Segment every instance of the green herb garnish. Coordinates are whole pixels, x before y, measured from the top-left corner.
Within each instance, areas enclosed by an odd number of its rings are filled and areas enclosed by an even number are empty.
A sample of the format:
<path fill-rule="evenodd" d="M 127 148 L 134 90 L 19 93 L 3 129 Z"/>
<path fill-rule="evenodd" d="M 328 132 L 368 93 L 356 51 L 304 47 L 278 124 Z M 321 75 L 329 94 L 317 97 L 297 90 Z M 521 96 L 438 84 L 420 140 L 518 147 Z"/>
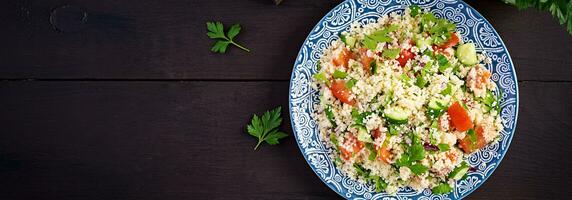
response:
<path fill-rule="evenodd" d="M 419 175 L 420 175 L 428 171 L 428 167 L 425 166 L 419 163 L 415 164 L 414 164 L 408 167 L 414 174 Z"/>
<path fill-rule="evenodd" d="M 452 191 L 452 187 L 450 186 L 446 183 L 440 183 L 440 184 L 433 188 L 432 189 L 432 193 L 435 194 L 446 194 L 451 192 Z"/>
<path fill-rule="evenodd" d="M 388 184 L 380 177 L 378 176 L 374 176 L 373 179 L 375 186 L 375 191 L 377 192 L 381 192 L 385 190 Z"/>
<path fill-rule="evenodd" d="M 443 143 L 439 144 L 437 146 L 441 152 L 445 152 L 449 150 L 450 148 L 451 147 L 447 144 Z"/>
<path fill-rule="evenodd" d="M 336 133 L 330 133 L 330 140 L 334 145 L 336 149 L 338 148 L 339 144 L 339 142 L 336 135 L 334 134 Z"/>
<path fill-rule="evenodd" d="M 353 79 L 348 80 L 345 84 L 346 87 L 348 88 L 352 88 L 355 84 L 357 81 L 358 80 L 351 78 Z"/>
<path fill-rule="evenodd" d="M 250 50 L 240 45 L 233 41 L 234 37 L 241 31 L 241 25 L 237 24 L 232 25 L 226 34 L 226 36 L 224 32 L 224 25 L 220 22 L 206 22 L 208 33 L 207 31 L 207 36 L 212 39 L 218 39 L 211 49 L 212 52 L 225 53 L 227 48 L 230 43 L 241 49 L 245 51 L 250 52 Z"/>
<path fill-rule="evenodd" d="M 377 74 L 377 70 L 378 68 L 377 64 L 375 60 L 372 60 L 370 63 L 371 74 L 373 75 Z"/>
<path fill-rule="evenodd" d="M 439 72 L 443 73 L 445 70 L 451 67 L 451 65 L 447 59 L 444 55 L 438 54 L 436 57 L 439 67 Z"/>
<path fill-rule="evenodd" d="M 569 33 L 572 34 L 572 4 L 570 1 L 562 0 L 503 0 L 507 3 L 514 5 L 520 9 L 525 9 L 531 7 L 535 8 L 542 11 L 548 11 L 557 19 L 562 26 L 564 23 Z"/>
<path fill-rule="evenodd" d="M 466 132 L 468 133 L 466 134 L 470 141 L 472 146 L 474 147 L 476 145 L 477 141 L 477 136 L 474 130 L 475 129 L 470 129 Z"/>
<path fill-rule="evenodd" d="M 409 160 L 411 161 L 415 161 L 422 160 L 425 156 L 425 151 L 423 145 L 419 144 L 414 144 L 416 145 L 412 145 L 409 149 L 409 153 L 410 157 Z"/>
<path fill-rule="evenodd" d="M 411 16 L 414 17 L 418 15 L 421 11 L 421 8 L 417 5 L 413 5 L 409 7 L 411 12 L 410 13 Z"/>
<path fill-rule="evenodd" d="M 323 84 L 325 84 L 329 86 L 330 85 L 330 81 L 329 80 L 324 73 L 317 73 L 313 75 L 313 78 L 317 80 L 319 82 Z"/>
<path fill-rule="evenodd" d="M 364 124 L 363 120 L 366 119 L 364 118 L 372 114 L 372 112 L 367 112 L 359 113 L 359 111 L 355 108 L 353 108 L 351 113 L 352 117 L 353 118 L 355 123 L 359 125 L 363 125 Z"/>
<path fill-rule="evenodd" d="M 398 25 L 390 25 L 390 26 L 366 36 L 364 38 L 362 41 L 362 44 L 371 50 L 375 50 L 377 48 L 377 44 L 379 43 L 392 41 L 391 37 L 387 36 L 387 34 L 394 31 L 398 29 Z"/>
<path fill-rule="evenodd" d="M 377 156 L 377 151 L 375 149 L 373 144 L 371 143 L 365 143 L 365 148 L 369 150 L 369 153 L 368 160 L 373 161 Z"/>
<path fill-rule="evenodd" d="M 383 51 L 382 56 L 387 58 L 394 59 L 398 57 L 400 52 L 401 52 L 401 49 L 399 48 L 395 48 L 397 49 L 388 49 Z"/>
<path fill-rule="evenodd" d="M 445 96 L 450 95 L 451 95 L 452 91 L 452 87 L 453 87 L 451 83 L 447 83 L 447 85 L 445 89 L 443 90 L 442 90 L 441 94 Z"/>
<path fill-rule="evenodd" d="M 338 126 L 337 125 L 335 121 L 335 117 L 333 111 L 332 113 L 331 106 L 329 105 L 325 108 L 325 112 L 326 116 L 332 125 L 334 127 Z"/>
<path fill-rule="evenodd" d="M 338 79 L 342 79 L 346 77 L 347 77 L 348 74 L 345 72 L 337 70 L 336 69 L 332 75 L 334 78 Z"/>
<path fill-rule="evenodd" d="M 255 137 L 258 139 L 258 143 L 254 148 L 255 151 L 263 141 L 270 145 L 274 145 L 279 144 L 278 140 L 284 138 L 289 135 L 278 130 L 278 128 L 282 121 L 281 112 L 281 108 L 280 106 L 272 110 L 267 111 L 260 117 L 255 114 L 254 115 L 249 125 L 247 125 L 247 131 L 250 135 Z"/>

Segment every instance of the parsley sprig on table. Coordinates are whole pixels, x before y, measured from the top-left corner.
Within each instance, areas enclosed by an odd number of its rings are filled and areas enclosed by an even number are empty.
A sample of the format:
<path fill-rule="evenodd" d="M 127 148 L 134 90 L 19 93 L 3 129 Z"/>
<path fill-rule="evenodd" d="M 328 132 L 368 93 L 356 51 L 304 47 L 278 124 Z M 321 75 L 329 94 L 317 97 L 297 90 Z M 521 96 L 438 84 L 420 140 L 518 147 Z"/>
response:
<path fill-rule="evenodd" d="M 250 52 L 250 50 L 238 44 L 233 40 L 236 35 L 240 32 L 241 28 L 240 24 L 235 24 L 231 26 L 227 33 L 225 35 L 223 23 L 219 22 L 206 22 L 208 33 L 207 31 L 207 36 L 212 39 L 217 39 L 216 43 L 215 43 L 211 49 L 212 52 L 225 53 L 228 46 L 230 44 L 234 45 L 239 48 L 245 51 Z"/>
<path fill-rule="evenodd" d="M 565 24 L 566 27 L 569 33 L 572 34 L 572 1 L 568 0 L 504 0 L 506 3 L 514 5 L 520 9 L 525 9 L 531 7 L 535 8 L 542 11 L 548 11 L 556 18 L 557 18 L 560 24 Z"/>
<path fill-rule="evenodd" d="M 287 134 L 278 130 L 278 128 L 282 122 L 281 111 L 281 107 L 278 107 L 272 110 L 267 111 L 260 117 L 255 114 L 254 115 L 251 121 L 251 124 L 247 125 L 247 132 L 258 139 L 258 143 L 254 148 L 255 151 L 264 141 L 270 145 L 274 145 L 279 144 L 278 140 L 284 138 L 288 136 Z"/>

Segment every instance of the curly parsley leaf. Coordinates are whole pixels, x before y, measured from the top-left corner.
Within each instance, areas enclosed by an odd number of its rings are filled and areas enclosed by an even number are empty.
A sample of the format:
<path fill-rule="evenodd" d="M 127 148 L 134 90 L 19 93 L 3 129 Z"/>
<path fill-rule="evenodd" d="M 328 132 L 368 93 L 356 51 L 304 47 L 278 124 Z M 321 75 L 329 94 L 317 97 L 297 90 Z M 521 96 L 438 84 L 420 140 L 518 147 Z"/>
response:
<path fill-rule="evenodd" d="M 288 134 L 278 130 L 278 128 L 282 122 L 281 111 L 281 107 L 278 107 L 272 110 L 266 111 L 260 118 L 258 115 L 254 114 L 250 124 L 247 127 L 247 132 L 252 136 L 256 137 L 258 139 L 258 143 L 254 148 L 255 151 L 259 147 L 262 142 L 265 142 L 270 145 L 274 145 L 279 144 L 279 140 L 288 136 Z"/>
<path fill-rule="evenodd" d="M 228 46 L 230 44 L 234 45 L 239 48 L 245 51 L 250 52 L 250 50 L 240 45 L 232 40 L 237 36 L 241 29 L 241 27 L 239 24 L 235 24 L 230 27 L 228 31 L 225 36 L 224 25 L 220 22 L 206 22 L 208 33 L 207 31 L 207 36 L 212 39 L 217 39 L 217 40 L 211 49 L 212 52 L 225 53 Z"/>
<path fill-rule="evenodd" d="M 541 11 L 548 11 L 558 20 L 560 24 L 566 26 L 568 33 L 572 35 L 572 1 L 566 0 L 504 0 L 506 3 L 514 5 L 520 9 L 524 9 L 532 7 L 537 9 Z"/>

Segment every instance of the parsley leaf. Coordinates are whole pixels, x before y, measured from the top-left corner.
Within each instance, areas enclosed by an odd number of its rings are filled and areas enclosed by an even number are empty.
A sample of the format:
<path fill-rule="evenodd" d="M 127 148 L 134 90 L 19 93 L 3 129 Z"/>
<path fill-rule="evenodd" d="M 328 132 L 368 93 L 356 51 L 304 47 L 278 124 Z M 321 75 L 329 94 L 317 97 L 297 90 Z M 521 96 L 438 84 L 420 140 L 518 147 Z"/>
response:
<path fill-rule="evenodd" d="M 420 13 L 421 9 L 418 5 L 413 5 L 409 7 L 410 9 L 410 15 L 413 17 L 417 16 Z"/>
<path fill-rule="evenodd" d="M 375 32 L 369 35 L 365 36 L 364 40 L 362 40 L 363 45 L 369 49 L 373 51 L 376 49 L 378 43 L 386 42 L 390 42 L 393 40 L 387 34 L 396 30 L 399 28 L 397 25 L 391 25 L 381 30 Z"/>
<path fill-rule="evenodd" d="M 345 72 L 337 70 L 336 69 L 332 75 L 335 79 L 343 79 L 349 75 Z"/>
<path fill-rule="evenodd" d="M 447 151 L 451 148 L 450 147 L 448 144 L 442 143 L 437 145 L 440 151 L 443 152 Z"/>
<path fill-rule="evenodd" d="M 355 79 L 351 79 L 347 81 L 345 85 L 347 88 L 351 88 L 356 84 L 357 80 Z"/>
<path fill-rule="evenodd" d="M 230 44 L 234 45 L 239 48 L 245 51 L 250 52 L 250 50 L 240 45 L 232 40 L 237 36 L 241 29 L 241 27 L 238 23 L 231 26 L 225 36 L 224 31 L 224 25 L 220 22 L 206 22 L 208 33 L 207 31 L 207 36 L 212 39 L 217 39 L 217 40 L 211 49 L 212 52 L 225 53 L 228 46 Z"/>
<path fill-rule="evenodd" d="M 395 49 L 388 49 L 383 51 L 382 56 L 388 58 L 393 59 L 397 58 L 399 54 L 401 51 L 400 47 Z"/>
<path fill-rule="evenodd" d="M 436 57 L 439 67 L 439 72 L 444 73 L 445 70 L 451 67 L 451 65 L 446 57 L 440 54 L 439 53 Z"/>
<path fill-rule="evenodd" d="M 325 113 L 328 119 L 334 128 L 337 126 L 337 125 L 335 121 L 335 117 L 333 112 L 332 111 L 331 105 L 328 105 L 325 109 Z"/>
<path fill-rule="evenodd" d="M 411 161 L 415 161 L 422 160 L 425 156 L 425 152 L 424 147 L 420 144 L 414 144 L 416 145 L 412 145 L 409 149 L 410 158 L 408 159 Z"/>
<path fill-rule="evenodd" d="M 525 9 L 531 7 L 535 8 L 542 11 L 549 11 L 554 17 L 558 19 L 558 20 L 561 25 L 565 25 L 570 35 L 572 35 L 572 2 L 564 0 L 503 0 L 507 3 L 514 5 L 520 9 Z"/>
<path fill-rule="evenodd" d="M 428 171 L 428 167 L 425 166 L 419 163 L 412 165 L 408 167 L 414 174 L 419 175 L 420 175 Z"/>
<path fill-rule="evenodd" d="M 472 146 L 474 147 L 476 145 L 477 141 L 477 136 L 474 130 L 475 129 L 469 129 L 466 134 L 470 141 Z"/>
<path fill-rule="evenodd" d="M 258 139 L 258 143 L 254 148 L 255 151 L 259 146 L 264 141 L 270 145 L 274 145 L 279 144 L 279 140 L 288 136 L 289 135 L 278 130 L 278 128 L 282 122 L 281 113 L 281 107 L 278 107 L 272 110 L 267 111 L 260 117 L 255 114 L 254 115 L 251 121 L 251 124 L 247 125 L 247 131 L 250 135 L 255 137 Z"/>
<path fill-rule="evenodd" d="M 433 188 L 432 189 L 432 193 L 435 194 L 446 194 L 451 192 L 452 191 L 452 187 L 450 186 L 446 183 L 440 183 L 440 184 Z"/>

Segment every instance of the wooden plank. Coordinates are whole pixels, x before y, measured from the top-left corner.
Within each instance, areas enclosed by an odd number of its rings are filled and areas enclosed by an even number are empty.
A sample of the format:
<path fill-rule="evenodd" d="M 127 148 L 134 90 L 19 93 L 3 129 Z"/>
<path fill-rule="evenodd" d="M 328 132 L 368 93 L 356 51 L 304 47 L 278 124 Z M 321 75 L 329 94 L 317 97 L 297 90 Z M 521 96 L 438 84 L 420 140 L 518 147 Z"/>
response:
<path fill-rule="evenodd" d="M 204 82 L 110 82 L 3 82 L 0 87 L 3 97 L 0 101 L 0 123 L 4 126 L 0 135 L 0 146 L 4 169 L 0 171 L 0 199 L 195 199 L 230 199 L 243 199 L 275 197 L 279 199 L 289 199 L 306 196 L 318 199 L 330 199 L 337 195 L 326 187 L 313 173 L 300 153 L 292 135 L 279 146 L 271 147 L 264 145 L 257 151 L 253 151 L 256 140 L 245 132 L 245 126 L 254 113 L 259 113 L 279 105 L 283 107 L 284 122 L 282 129 L 291 134 L 287 109 L 288 82 L 265 82 L 259 83 L 237 82 L 220 83 Z"/>
<path fill-rule="evenodd" d="M 290 0 L 276 6 L 270 1 L 240 1 L 230 0 L 208 1 L 103 0 L 99 1 L 77 0 L 64 2 L 57 0 L 35 1 L 12 0 L 0 9 L 3 16 L 0 20 L 4 30 L 0 33 L 3 47 L 0 51 L 0 79 L 156 79 L 221 80 L 227 79 L 244 80 L 289 80 L 293 62 L 302 42 L 311 29 L 323 15 L 340 2 L 317 0 L 300 1 Z M 572 81 L 572 62 L 567 58 L 572 51 L 572 37 L 548 14 L 531 10 L 521 11 L 497 1 L 468 1 L 487 17 L 503 37 L 514 59 L 520 80 Z M 226 24 L 241 23 L 244 28 L 237 40 L 253 51 L 249 54 L 233 47 L 226 55 L 213 54 L 209 50 L 213 42 L 206 37 L 205 25 L 206 21 L 221 21 Z M 50 23 L 50 12 L 66 5 L 73 6 L 88 13 L 85 25 L 77 25 L 73 19 L 64 18 L 57 23 L 69 32 L 57 32 Z"/>
<path fill-rule="evenodd" d="M 324 185 L 304 161 L 292 135 L 276 147 L 264 146 L 256 152 L 252 150 L 256 141 L 245 133 L 244 128 L 253 113 L 259 113 L 278 105 L 287 108 L 288 82 L 74 82 L 21 81 L 23 82 L 0 82 L 0 121 L 1 127 L 0 142 L 0 199 L 251 199 L 332 199 L 338 196 Z M 468 199 L 565 199 L 569 192 L 561 188 L 568 183 L 571 173 L 566 167 L 572 164 L 566 156 L 572 154 L 568 144 L 572 142 L 571 130 L 572 104 L 567 103 L 572 97 L 572 83 L 520 82 L 521 102 L 518 129 L 507 156 L 492 177 Z M 285 109 L 282 129 L 291 134 L 288 115 Z"/>
<path fill-rule="evenodd" d="M 79 32 L 63 33 L 55 31 L 51 26 L 49 20 L 50 10 L 62 5 L 62 1 L 17 1 L 16 6 L 0 8 L 9 14 L 7 19 L 0 19 L 7 24 L 8 30 L 0 32 L 0 38 L 5 38 L 4 47 L 1 51 L 0 70 L 0 78 L 72 78 L 140 79 L 255 79 L 288 80 L 294 60 L 303 41 L 311 29 L 323 16 L 340 1 L 323 1 L 319 0 L 299 1 L 286 1 L 276 7 L 272 1 L 240 1 L 232 0 L 210 1 L 183 1 L 127 0 L 123 1 L 107 0 L 98 1 L 78 0 L 68 4 L 83 8 L 88 14 L 88 19 L 83 29 Z M 231 48 L 224 56 L 210 52 L 213 41 L 206 36 L 206 21 L 220 21 L 228 25 L 239 22 L 244 28 L 237 37 L 237 41 L 251 49 L 251 53 L 244 52 L 236 48 Z"/>

